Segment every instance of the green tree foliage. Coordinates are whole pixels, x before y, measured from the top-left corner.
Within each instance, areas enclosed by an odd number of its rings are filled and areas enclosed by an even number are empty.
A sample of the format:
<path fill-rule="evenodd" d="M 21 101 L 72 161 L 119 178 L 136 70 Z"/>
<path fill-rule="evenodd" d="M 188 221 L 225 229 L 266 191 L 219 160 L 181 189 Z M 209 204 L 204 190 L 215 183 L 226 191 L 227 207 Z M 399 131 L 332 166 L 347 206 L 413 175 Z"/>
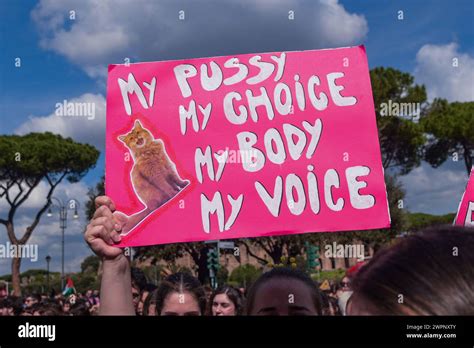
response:
<path fill-rule="evenodd" d="M 41 217 L 51 204 L 51 198 L 56 187 L 65 179 L 71 183 L 79 181 L 97 161 L 99 153 L 93 146 L 74 142 L 71 138 L 66 138 L 48 132 L 44 133 L 31 133 L 23 136 L 13 135 L 0 135 L 0 199 L 4 199 L 9 207 L 6 216 L 0 216 L 0 223 L 6 227 L 8 238 L 13 245 L 23 245 L 27 242 L 39 222 Z M 33 191 L 42 180 L 49 185 L 47 195 L 43 204 L 34 215 L 32 223 L 22 232 L 15 230 L 14 219 L 18 210 L 28 199 Z M 21 258 L 12 258 L 12 281 L 15 295 L 21 295 L 20 282 L 20 274 Z"/>
<path fill-rule="evenodd" d="M 392 68 L 377 67 L 371 70 L 370 74 L 379 134 L 379 138 L 381 149 L 383 167 L 394 171 L 401 174 L 406 174 L 419 165 L 423 154 L 423 147 L 425 140 L 422 129 L 419 124 L 408 117 L 388 116 L 382 116 L 381 111 L 382 105 L 390 102 L 399 104 L 404 103 L 420 103 L 420 113 L 423 114 L 427 108 L 425 87 L 414 84 L 414 79 L 411 75 Z"/>
<path fill-rule="evenodd" d="M 57 292 L 60 290 L 61 274 L 60 272 L 50 272 L 49 275 L 50 282 L 49 283 L 50 287 L 48 290 L 47 283 L 47 278 L 48 274 L 47 270 L 43 269 L 31 269 L 20 274 L 20 279 L 22 283 L 22 289 L 29 293 L 42 293 L 49 294 L 51 289 L 53 289 Z M 0 281 L 12 282 L 12 278 L 11 274 L 0 276 Z"/>
<path fill-rule="evenodd" d="M 420 230 L 438 225 L 445 225 L 452 224 L 455 217 L 455 213 L 452 213 L 439 216 L 422 213 L 408 213 L 406 217 L 407 221 L 407 232 L 416 232 Z"/>
<path fill-rule="evenodd" d="M 100 265 L 100 260 L 98 256 L 94 255 L 89 255 L 91 256 L 86 257 L 81 264 L 81 272 L 92 273 L 97 273 L 99 269 Z"/>
<path fill-rule="evenodd" d="M 81 273 L 72 274 L 71 277 L 72 281 L 73 279 L 74 286 L 77 292 L 81 293 L 85 293 L 87 290 L 91 290 L 100 289 L 100 283 L 96 273 L 84 272 L 79 272 Z"/>
<path fill-rule="evenodd" d="M 450 103 L 442 99 L 436 99 L 430 107 L 427 114 L 422 118 L 421 123 L 424 129 L 429 135 L 425 153 L 425 160 L 434 167 L 437 167 L 444 163 L 448 158 L 457 154 L 464 159 L 466 170 L 469 176 L 473 163 L 474 149 L 474 102 L 466 102 L 462 103 L 458 102 Z"/>
<path fill-rule="evenodd" d="M 99 196 L 105 195 L 105 176 L 102 176 L 100 181 L 97 183 L 95 187 L 91 188 L 89 188 L 88 195 L 89 200 L 86 203 L 85 207 L 86 215 L 88 220 L 91 220 L 94 214 L 95 210 L 95 202 L 94 204 L 95 199 Z"/>
<path fill-rule="evenodd" d="M 150 260 L 152 264 L 157 264 L 158 261 L 166 261 L 170 267 L 178 258 L 182 257 L 186 254 L 189 254 L 194 262 L 195 266 L 193 270 L 196 272 L 198 278 L 203 284 L 208 280 L 207 259 L 207 252 L 211 246 L 201 242 L 194 243 L 179 243 L 135 248 L 136 254 L 136 258 L 142 261 L 145 260 Z"/>
<path fill-rule="evenodd" d="M 220 267 L 216 274 L 217 282 L 217 284 L 221 285 L 227 283 L 229 277 L 229 273 L 227 269 L 224 267 Z"/>
<path fill-rule="evenodd" d="M 231 273 L 229 280 L 247 288 L 261 275 L 262 270 L 258 269 L 254 266 L 249 264 L 244 264 L 234 269 Z"/>

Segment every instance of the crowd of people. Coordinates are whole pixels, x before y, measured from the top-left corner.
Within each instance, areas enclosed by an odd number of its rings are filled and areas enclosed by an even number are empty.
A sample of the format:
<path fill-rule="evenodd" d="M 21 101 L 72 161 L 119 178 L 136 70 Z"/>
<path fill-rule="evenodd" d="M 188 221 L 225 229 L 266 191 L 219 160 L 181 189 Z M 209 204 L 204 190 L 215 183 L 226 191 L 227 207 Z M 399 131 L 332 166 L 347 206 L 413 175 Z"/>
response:
<path fill-rule="evenodd" d="M 345 311 L 346 298 L 345 294 L 351 294 L 349 277 L 344 277 L 340 283 L 331 283 L 330 287 L 323 290 L 317 288 L 315 283 L 303 272 L 297 270 L 285 268 L 278 268 L 262 276 L 248 291 L 242 287 L 238 288 L 227 284 L 220 285 L 214 290 L 209 286 L 202 286 L 198 280 L 189 273 L 175 273 L 167 277 L 157 286 L 148 282 L 142 269 L 131 267 L 131 290 L 134 313 L 140 316 L 175 315 L 198 316 L 202 315 L 219 316 L 259 315 L 263 314 L 274 315 L 343 315 Z M 88 290 L 84 293 L 75 292 L 67 296 L 50 294 L 33 293 L 23 297 L 19 297 L 8 295 L 5 286 L 0 284 L 0 316 L 55 316 L 62 315 L 79 316 L 98 315 L 100 310 L 100 298 L 98 290 Z M 288 307 L 281 306 L 269 299 L 265 299 L 258 295 L 261 289 L 270 286 L 271 292 L 278 296 L 281 291 L 285 292 L 289 288 L 294 288 L 292 296 L 288 298 Z"/>
<path fill-rule="evenodd" d="M 290 268 L 278 267 L 264 273 L 247 289 L 239 288 L 224 284 L 215 289 L 204 286 L 192 274 L 180 272 L 169 275 L 157 285 L 148 283 L 142 271 L 132 267 L 123 250 L 113 245 L 121 241 L 120 231 L 123 226 L 113 218 L 114 205 L 108 197 L 99 197 L 96 201 L 98 208 L 85 233 L 85 239 L 91 248 L 102 260 L 103 269 L 100 293 L 90 290 L 83 294 L 75 294 L 65 298 L 60 295 L 52 298 L 45 295 L 28 295 L 24 299 L 7 296 L 0 290 L 0 315 L 129 315 L 156 316 L 196 316 L 209 315 L 216 316 L 263 315 L 280 316 L 297 315 L 301 316 L 314 315 L 336 316 L 341 315 L 474 315 L 474 229 L 447 226 L 429 230 L 401 238 L 391 246 L 377 252 L 372 259 L 354 272 L 348 273 L 339 283 L 320 286 L 301 270 Z"/>
<path fill-rule="evenodd" d="M 100 300 L 98 290 L 89 290 L 84 293 L 76 293 L 66 296 L 62 294 L 55 295 L 42 293 L 32 293 L 22 297 L 14 296 L 8 294 L 4 286 L 0 286 L 0 316 L 58 316 L 62 315 L 79 316 L 97 315 L 100 307 Z"/>
<path fill-rule="evenodd" d="M 338 307 L 342 314 L 355 315 L 474 315 L 474 234 L 473 229 L 447 226 L 421 232 L 403 238 L 393 245 L 377 252 L 373 258 L 353 275 L 352 280 L 346 278 L 344 286 L 351 286 L 336 293 L 337 306 L 333 305 L 335 297 L 324 294 L 308 275 L 301 271 L 285 268 L 275 268 L 259 277 L 246 292 L 242 313 L 249 315 L 311 315 L 336 314 Z M 114 202 L 108 197 L 103 196 L 96 198 L 96 211 L 86 230 L 85 239 L 91 248 L 103 261 L 103 273 L 101 283 L 101 315 L 133 315 L 137 312 L 132 295 L 132 279 L 130 263 L 122 250 L 114 245 L 121 241 L 121 232 L 127 223 L 126 219 L 116 219 Z M 166 278 L 156 291 L 154 314 L 161 315 L 205 315 L 208 308 L 204 289 L 196 278 L 179 272 Z M 226 296 L 214 296 L 209 308 L 221 308 L 220 298 L 230 299 L 227 291 Z"/>

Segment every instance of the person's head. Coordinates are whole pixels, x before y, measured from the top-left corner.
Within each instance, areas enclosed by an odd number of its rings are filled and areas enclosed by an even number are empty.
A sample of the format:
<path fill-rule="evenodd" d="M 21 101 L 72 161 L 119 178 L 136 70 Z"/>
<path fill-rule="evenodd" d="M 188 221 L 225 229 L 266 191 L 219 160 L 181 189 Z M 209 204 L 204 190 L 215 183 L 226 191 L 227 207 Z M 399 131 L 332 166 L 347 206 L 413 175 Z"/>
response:
<path fill-rule="evenodd" d="M 143 315 L 144 307 L 145 302 L 148 297 L 150 293 L 156 289 L 156 286 L 152 284 L 147 284 L 144 288 L 140 294 L 138 306 L 137 304 L 137 314 L 139 315 Z"/>
<path fill-rule="evenodd" d="M 139 315 L 143 315 L 144 303 L 149 294 L 150 293 L 146 290 L 143 290 L 140 294 L 138 298 L 138 303 L 136 307 L 136 313 Z"/>
<path fill-rule="evenodd" d="M 167 315 L 182 316 L 198 316 L 204 314 L 206 306 L 206 300 L 205 293 L 199 281 L 188 273 L 178 272 L 167 277 L 160 285 L 157 291 L 156 306 L 156 310 L 157 314 L 163 316 Z"/>
<path fill-rule="evenodd" d="M 206 299 L 208 302 L 209 303 L 210 303 L 210 299 L 213 293 L 213 289 L 208 285 L 204 285 L 206 286 L 203 286 L 204 292 L 205 290 Z"/>
<path fill-rule="evenodd" d="M 35 293 L 30 295 L 25 298 L 25 306 L 26 308 L 30 308 L 34 305 L 40 302 L 41 301 L 41 297 L 40 295 Z"/>
<path fill-rule="evenodd" d="M 33 316 L 58 316 L 62 315 L 62 311 L 60 305 L 51 301 L 46 300 L 45 302 L 38 304 L 34 305 L 32 309 Z"/>
<path fill-rule="evenodd" d="M 4 299 L 8 296 L 7 287 L 5 283 L 4 282 L 0 282 L 0 300 L 3 299 Z"/>
<path fill-rule="evenodd" d="M 227 285 L 222 285 L 216 289 L 213 293 L 210 298 L 211 311 L 213 316 L 230 316 L 241 315 L 243 307 L 242 298 L 240 291 L 231 286 Z"/>
<path fill-rule="evenodd" d="M 321 295 L 317 286 L 308 275 L 298 270 L 287 268 L 277 267 L 259 277 L 249 290 L 247 297 L 247 306 L 246 311 L 248 315 L 279 315 L 283 316 L 288 315 L 321 315 L 322 309 Z"/>
<path fill-rule="evenodd" d="M 157 315 L 156 308 L 158 289 L 155 289 L 149 293 L 144 302 L 143 309 L 143 314 L 141 315 L 148 316 L 155 316 Z"/>
<path fill-rule="evenodd" d="M 340 290 L 346 291 L 350 291 L 351 289 L 351 280 L 348 276 L 344 276 L 341 281 L 340 286 Z"/>
<path fill-rule="evenodd" d="M 354 292 L 348 304 L 347 310 L 349 315 L 474 315 L 474 230 L 470 229 L 448 226 L 429 230 L 403 238 L 391 247 L 378 252 L 369 263 L 359 270 L 352 282 L 352 288 Z"/>
<path fill-rule="evenodd" d="M 89 289 L 88 291 L 87 289 L 85 296 L 89 298 L 90 297 L 92 297 L 93 293 L 91 289 Z"/>
<path fill-rule="evenodd" d="M 132 296 L 133 304 L 136 312 L 138 309 L 138 305 L 140 301 L 140 290 L 132 286 Z"/>
<path fill-rule="evenodd" d="M 18 316 L 22 313 L 23 309 L 23 303 L 21 298 L 13 296 L 9 296 L 4 300 L 5 302 L 4 304 L 7 309 L 6 315 L 11 316 Z"/>
<path fill-rule="evenodd" d="M 64 302 L 62 306 L 62 311 L 67 314 L 69 314 L 69 313 L 71 306 L 71 302 L 67 300 L 65 301 Z M 74 302 L 75 304 L 75 301 Z"/>
<path fill-rule="evenodd" d="M 322 314 L 325 316 L 338 316 L 342 315 L 342 314 L 338 305 L 338 303 L 337 299 L 331 296 L 329 291 L 327 291 L 321 293 L 322 303 Z"/>
<path fill-rule="evenodd" d="M 147 281 L 146 277 L 144 273 L 141 269 L 134 267 L 132 267 L 131 270 L 132 287 L 136 288 L 137 289 L 141 292 L 146 286 L 147 285 Z"/>
<path fill-rule="evenodd" d="M 0 299 L 0 316 L 8 316 L 8 312 L 7 301 L 6 299 Z"/>
<path fill-rule="evenodd" d="M 144 272 L 141 269 L 133 267 L 131 269 L 132 288 L 132 292 L 133 304 L 136 312 L 137 310 L 138 312 L 138 305 L 140 301 L 140 296 L 143 290 L 146 286 L 147 282 Z"/>
<path fill-rule="evenodd" d="M 80 298 L 80 300 L 78 300 L 73 304 L 71 304 L 68 314 L 72 316 L 88 316 L 90 315 L 88 302 Z"/>

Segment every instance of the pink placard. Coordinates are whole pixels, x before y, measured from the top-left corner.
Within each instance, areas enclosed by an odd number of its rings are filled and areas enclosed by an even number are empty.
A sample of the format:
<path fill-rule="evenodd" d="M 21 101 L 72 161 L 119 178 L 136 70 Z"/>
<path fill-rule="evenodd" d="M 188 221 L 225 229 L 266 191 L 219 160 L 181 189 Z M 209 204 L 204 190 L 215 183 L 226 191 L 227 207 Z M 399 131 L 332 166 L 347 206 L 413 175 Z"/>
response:
<path fill-rule="evenodd" d="M 474 169 L 472 169 L 470 175 L 466 188 L 458 208 L 458 211 L 455 219 L 454 224 L 459 226 L 474 227 Z"/>
<path fill-rule="evenodd" d="M 106 194 L 115 201 L 119 217 L 126 221 L 121 246 L 132 246 L 317 232 L 387 228 L 391 226 L 366 54 L 363 46 L 347 48 L 290 52 L 266 53 L 109 66 L 107 94 L 106 169 Z"/>

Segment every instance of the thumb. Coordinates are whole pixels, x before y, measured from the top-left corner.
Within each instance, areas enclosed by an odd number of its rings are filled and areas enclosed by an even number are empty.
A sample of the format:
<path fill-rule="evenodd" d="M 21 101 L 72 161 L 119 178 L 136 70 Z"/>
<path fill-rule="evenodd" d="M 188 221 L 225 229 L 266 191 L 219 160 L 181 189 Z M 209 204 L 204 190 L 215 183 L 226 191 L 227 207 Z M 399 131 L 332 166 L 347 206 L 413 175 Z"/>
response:
<path fill-rule="evenodd" d="M 119 232 L 121 231 L 127 222 L 129 217 L 124 214 L 119 212 L 115 212 L 113 215 L 114 221 L 114 229 Z"/>

